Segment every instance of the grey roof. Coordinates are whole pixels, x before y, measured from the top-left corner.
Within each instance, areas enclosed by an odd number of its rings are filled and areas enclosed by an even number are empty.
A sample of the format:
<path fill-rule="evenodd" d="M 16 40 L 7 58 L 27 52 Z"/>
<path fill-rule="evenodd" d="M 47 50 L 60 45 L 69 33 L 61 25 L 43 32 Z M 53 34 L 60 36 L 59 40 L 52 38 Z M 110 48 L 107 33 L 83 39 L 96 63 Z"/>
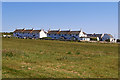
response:
<path fill-rule="evenodd" d="M 97 37 L 102 38 L 102 34 L 97 34 L 93 33 L 95 34 L 87 34 L 88 37 Z M 114 37 L 110 34 L 103 34 L 106 35 L 110 36 L 110 38 L 112 38 Z"/>
<path fill-rule="evenodd" d="M 104 34 L 110 36 L 110 38 L 114 38 L 113 37 L 111 34 Z"/>
<path fill-rule="evenodd" d="M 93 33 L 95 34 L 87 34 L 88 37 L 97 37 L 101 38 L 102 34 L 97 34 Z"/>

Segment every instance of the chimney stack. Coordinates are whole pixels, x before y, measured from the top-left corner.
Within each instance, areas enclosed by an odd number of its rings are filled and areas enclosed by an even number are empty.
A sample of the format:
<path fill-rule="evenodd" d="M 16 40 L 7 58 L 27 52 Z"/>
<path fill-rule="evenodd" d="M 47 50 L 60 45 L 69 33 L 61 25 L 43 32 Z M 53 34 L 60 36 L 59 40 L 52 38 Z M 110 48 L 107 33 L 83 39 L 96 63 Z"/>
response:
<path fill-rule="evenodd" d="M 68 30 L 71 31 L 71 29 Z"/>
<path fill-rule="evenodd" d="M 61 31 L 61 29 L 58 30 Z"/>
<path fill-rule="evenodd" d="M 50 31 L 50 27 L 49 30 L 47 31 Z"/>

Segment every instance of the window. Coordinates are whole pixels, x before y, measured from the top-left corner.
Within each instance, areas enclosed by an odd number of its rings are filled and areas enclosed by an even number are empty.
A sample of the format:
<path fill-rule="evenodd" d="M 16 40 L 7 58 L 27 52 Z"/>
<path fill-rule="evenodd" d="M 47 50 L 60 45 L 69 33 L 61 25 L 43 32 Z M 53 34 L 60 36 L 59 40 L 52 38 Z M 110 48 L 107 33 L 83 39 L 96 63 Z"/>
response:
<path fill-rule="evenodd" d="M 48 34 L 49 36 L 51 35 L 49 34 Z"/>
<path fill-rule="evenodd" d="M 54 34 L 55 36 L 57 35 L 55 34 Z"/>
<path fill-rule="evenodd" d="M 71 34 L 70 35 L 71 37 Z"/>
<path fill-rule="evenodd" d="M 61 34 L 58 35 L 61 36 Z"/>
<path fill-rule="evenodd" d="M 67 35 L 66 33 L 65 36 Z"/>
<path fill-rule="evenodd" d="M 78 36 L 78 34 L 75 35 Z"/>

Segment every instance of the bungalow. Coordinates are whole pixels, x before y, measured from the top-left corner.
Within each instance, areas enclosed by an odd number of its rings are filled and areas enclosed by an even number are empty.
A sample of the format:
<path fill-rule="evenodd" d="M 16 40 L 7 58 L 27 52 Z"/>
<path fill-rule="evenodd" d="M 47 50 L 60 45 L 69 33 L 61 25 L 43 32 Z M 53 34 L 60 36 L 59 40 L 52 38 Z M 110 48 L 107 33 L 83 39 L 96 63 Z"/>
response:
<path fill-rule="evenodd" d="M 110 34 L 102 34 L 101 38 L 102 36 L 102 41 L 109 40 L 111 41 L 109 42 L 116 42 L 116 39 Z"/>
<path fill-rule="evenodd" d="M 23 38 L 40 38 L 47 37 L 47 33 L 42 29 L 40 30 L 26 29 L 16 29 L 13 34 L 14 37 Z"/>
<path fill-rule="evenodd" d="M 87 34 L 88 38 L 89 36 L 91 40 L 91 38 L 96 38 L 98 42 L 99 40 L 100 42 L 102 34 L 97 34 L 93 33 L 95 34 Z"/>
<path fill-rule="evenodd" d="M 87 34 L 81 30 L 79 31 L 70 31 L 72 30 L 61 31 L 60 29 L 58 30 L 48 30 L 47 37 L 51 37 L 53 39 L 58 39 L 71 40 L 80 40 L 89 41 L 90 39 L 91 38 L 87 37 Z"/>
<path fill-rule="evenodd" d="M 101 41 L 110 40 L 110 42 L 116 42 L 116 41 L 111 34 L 97 34 L 93 33 L 95 34 L 87 34 L 88 37 L 92 38 L 96 38 L 98 40 L 96 41 Z"/>

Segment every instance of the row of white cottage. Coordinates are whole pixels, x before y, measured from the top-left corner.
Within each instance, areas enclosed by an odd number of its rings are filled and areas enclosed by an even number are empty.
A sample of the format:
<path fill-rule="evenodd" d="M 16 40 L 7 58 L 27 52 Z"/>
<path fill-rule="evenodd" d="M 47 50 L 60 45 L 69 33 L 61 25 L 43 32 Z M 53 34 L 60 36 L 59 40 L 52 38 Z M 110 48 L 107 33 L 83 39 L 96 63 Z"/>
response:
<path fill-rule="evenodd" d="M 43 29 L 39 30 L 29 29 L 16 29 L 13 34 L 14 37 L 23 38 L 36 38 L 51 37 L 53 39 L 58 39 L 73 40 L 79 40 L 86 41 L 90 41 L 90 38 L 97 38 L 97 41 L 104 41 L 108 39 L 110 39 L 110 42 L 115 42 L 116 41 L 111 34 L 94 34 L 96 33 L 92 34 L 87 34 L 81 30 L 79 31 L 70 31 L 72 30 L 61 31 L 60 29 L 58 30 L 48 30 L 48 32 L 44 31 Z"/>

